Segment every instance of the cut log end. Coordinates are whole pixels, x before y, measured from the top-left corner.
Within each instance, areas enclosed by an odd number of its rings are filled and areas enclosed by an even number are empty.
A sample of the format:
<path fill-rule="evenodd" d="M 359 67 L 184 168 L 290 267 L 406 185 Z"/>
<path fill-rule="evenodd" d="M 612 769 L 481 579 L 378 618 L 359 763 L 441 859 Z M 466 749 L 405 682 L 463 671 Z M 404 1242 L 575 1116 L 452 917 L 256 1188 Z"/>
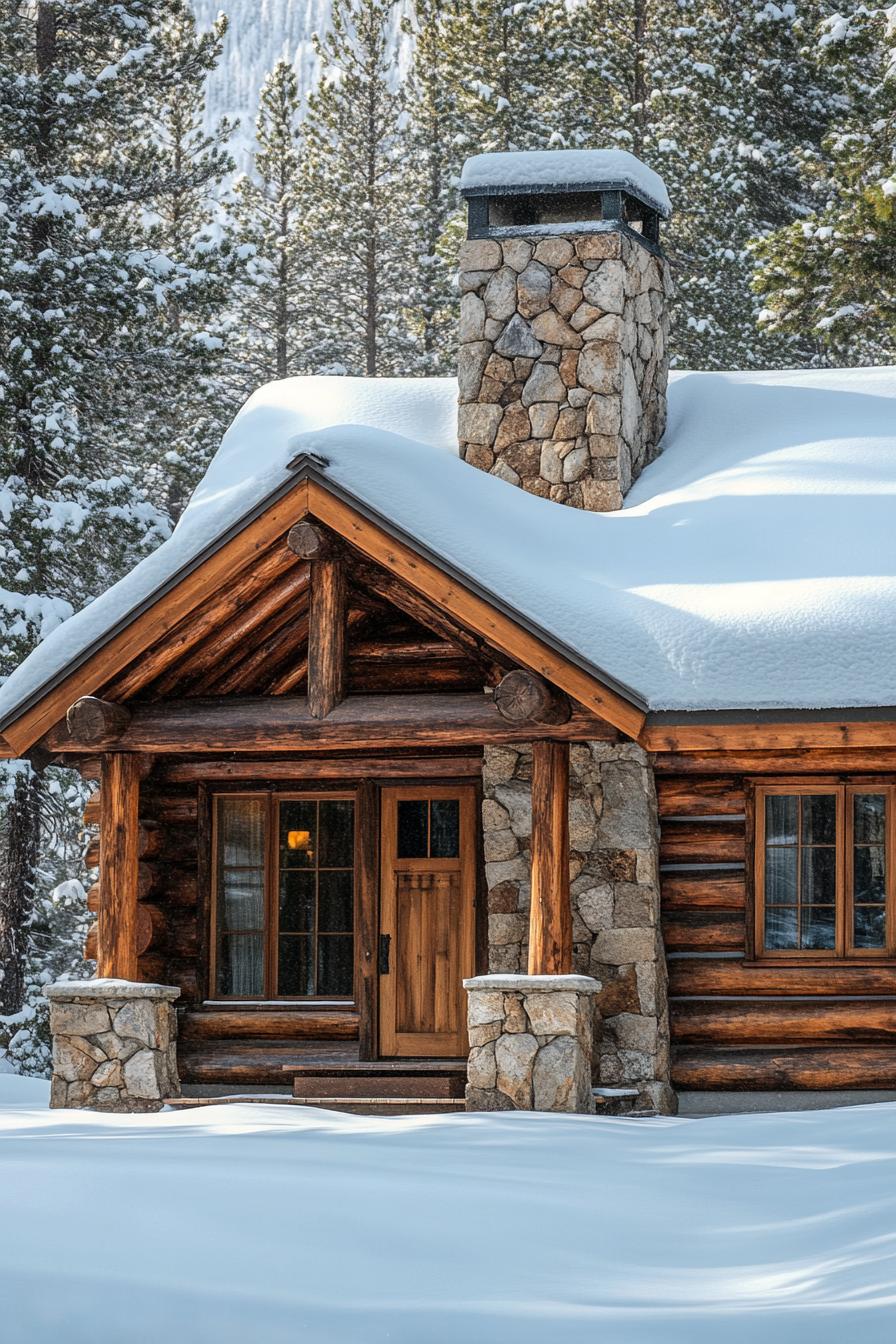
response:
<path fill-rule="evenodd" d="M 494 701 L 502 717 L 508 722 L 516 724 L 531 723 L 554 725 L 568 722 L 572 712 L 569 700 L 563 693 L 555 690 L 538 675 L 523 669 L 514 669 L 505 675 L 494 690 Z"/>
<path fill-rule="evenodd" d="M 287 546 L 300 559 L 310 561 L 331 558 L 338 552 L 338 544 L 327 531 L 316 524 L 308 521 L 301 521 L 291 528 L 287 537 Z"/>
<path fill-rule="evenodd" d="M 112 742 L 119 738 L 127 729 L 131 716 L 127 707 L 90 696 L 79 698 L 68 710 L 66 716 L 66 723 L 73 737 L 80 741 L 90 744 L 98 744 Z"/>

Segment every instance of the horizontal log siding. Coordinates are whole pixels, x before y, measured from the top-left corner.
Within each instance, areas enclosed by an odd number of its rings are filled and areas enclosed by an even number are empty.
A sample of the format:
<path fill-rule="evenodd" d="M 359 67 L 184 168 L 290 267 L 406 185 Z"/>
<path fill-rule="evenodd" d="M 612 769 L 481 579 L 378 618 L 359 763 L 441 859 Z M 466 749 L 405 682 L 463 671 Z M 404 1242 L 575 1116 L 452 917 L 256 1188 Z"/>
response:
<path fill-rule="evenodd" d="M 896 1088 L 896 969 L 885 965 L 781 966 L 746 961 L 745 796 L 743 774 L 679 772 L 677 760 L 657 758 L 657 788 L 661 830 L 662 926 L 668 961 L 674 1086 L 683 1089 L 779 1089 Z M 828 760 L 802 757 L 800 770 L 821 775 L 831 768 Z"/>

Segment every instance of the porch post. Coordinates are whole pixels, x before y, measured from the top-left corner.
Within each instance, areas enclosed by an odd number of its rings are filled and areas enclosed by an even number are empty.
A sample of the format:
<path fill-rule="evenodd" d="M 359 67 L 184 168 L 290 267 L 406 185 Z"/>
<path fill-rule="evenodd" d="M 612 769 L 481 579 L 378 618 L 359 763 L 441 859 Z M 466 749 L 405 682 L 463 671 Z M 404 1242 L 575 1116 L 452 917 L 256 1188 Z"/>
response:
<path fill-rule="evenodd" d="M 533 744 L 531 856 L 531 894 L 528 965 L 528 975 L 566 975 L 572 972 L 572 921 L 569 876 L 569 747 L 567 742 L 542 740 Z"/>
<path fill-rule="evenodd" d="M 139 757 L 126 753 L 105 753 L 102 758 L 101 785 L 100 860 L 97 971 L 98 978 L 137 981 L 138 818 L 139 780 Z"/>

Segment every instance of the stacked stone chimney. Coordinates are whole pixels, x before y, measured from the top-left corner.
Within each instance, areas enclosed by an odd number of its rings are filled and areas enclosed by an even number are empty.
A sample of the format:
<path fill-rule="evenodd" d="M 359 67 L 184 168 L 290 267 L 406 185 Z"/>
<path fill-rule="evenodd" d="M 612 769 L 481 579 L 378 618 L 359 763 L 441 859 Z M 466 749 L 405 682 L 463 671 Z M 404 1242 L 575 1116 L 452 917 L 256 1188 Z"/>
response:
<path fill-rule="evenodd" d="M 630 156 L 618 152 L 548 151 L 541 154 L 480 156 L 467 163 L 461 185 L 469 207 L 469 235 L 460 257 L 459 406 L 460 453 L 466 461 L 542 497 L 589 510 L 618 510 L 633 480 L 657 454 L 666 419 L 669 269 L 659 245 L 659 218 L 669 212 L 662 182 Z"/>

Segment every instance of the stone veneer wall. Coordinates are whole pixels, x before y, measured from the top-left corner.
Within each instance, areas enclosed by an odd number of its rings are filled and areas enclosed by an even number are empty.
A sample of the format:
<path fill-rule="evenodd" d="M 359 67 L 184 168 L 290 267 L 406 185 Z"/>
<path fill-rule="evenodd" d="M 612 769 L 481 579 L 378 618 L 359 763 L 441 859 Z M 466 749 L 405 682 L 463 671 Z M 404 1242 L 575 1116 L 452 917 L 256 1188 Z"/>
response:
<path fill-rule="evenodd" d="M 153 1112 L 162 1109 L 165 1098 L 180 1095 L 176 1053 L 176 1017 L 173 1003 L 181 991 L 176 987 L 108 979 L 58 981 L 43 990 L 50 1003 L 50 1025 L 53 1049 L 50 1107 L 84 1108 L 121 1112 Z"/>
<path fill-rule="evenodd" d="M 575 972 L 592 976 L 602 985 L 595 1004 L 600 1017 L 594 1056 L 594 1085 L 638 1087 L 640 1105 L 673 1112 L 676 1100 L 669 1084 L 669 1032 L 665 957 L 659 922 L 658 820 L 653 774 L 644 751 L 635 744 L 588 743 L 571 745 L 570 786 L 570 852 Z M 503 746 L 485 748 L 483 822 L 488 898 L 489 972 L 501 974 L 527 972 L 531 807 L 531 748 Z"/>
<path fill-rule="evenodd" d="M 466 461 L 540 496 L 590 510 L 617 510 L 633 480 L 656 455 L 666 419 L 668 297 L 672 288 L 668 263 L 617 228 L 598 232 L 534 238 L 468 240 L 462 245 L 460 263 L 461 300 L 458 361 L 460 451 Z"/>

